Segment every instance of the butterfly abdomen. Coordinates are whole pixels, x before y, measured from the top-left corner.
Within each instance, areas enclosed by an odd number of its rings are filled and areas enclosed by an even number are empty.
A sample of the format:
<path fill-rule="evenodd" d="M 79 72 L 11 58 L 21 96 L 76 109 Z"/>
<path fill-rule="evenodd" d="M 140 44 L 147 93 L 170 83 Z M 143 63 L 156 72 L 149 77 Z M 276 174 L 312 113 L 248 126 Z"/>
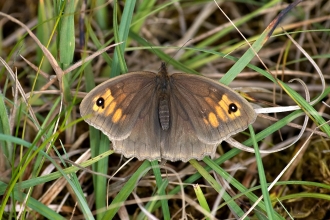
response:
<path fill-rule="evenodd" d="M 170 117 L 169 110 L 168 100 L 164 98 L 160 100 L 159 105 L 159 118 L 161 126 L 163 130 L 168 130 L 169 126 Z"/>

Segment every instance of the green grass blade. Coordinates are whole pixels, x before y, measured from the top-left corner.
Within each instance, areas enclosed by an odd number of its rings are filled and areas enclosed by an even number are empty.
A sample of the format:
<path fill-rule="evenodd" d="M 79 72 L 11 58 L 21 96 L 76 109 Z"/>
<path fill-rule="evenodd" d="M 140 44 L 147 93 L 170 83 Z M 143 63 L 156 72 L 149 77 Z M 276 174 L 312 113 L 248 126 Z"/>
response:
<path fill-rule="evenodd" d="M 113 59 L 113 64 L 111 68 L 111 71 L 110 76 L 113 77 L 119 75 L 119 73 L 125 73 L 128 71 L 127 67 L 125 63 L 124 54 L 127 39 L 132 19 L 135 6 L 136 0 L 132 0 L 130 1 L 126 1 L 120 23 L 119 28 L 117 26 L 118 22 L 117 21 L 117 11 L 118 3 L 116 0 L 114 7 L 114 31 L 115 39 L 117 43 L 121 42 L 125 42 L 124 43 L 116 47 Z"/>
<path fill-rule="evenodd" d="M 9 118 L 9 117 L 6 106 L 5 107 L 5 102 L 4 98 L 5 98 L 1 92 L 0 95 L 0 133 L 7 135 L 11 135 L 10 129 Z M 7 140 L 3 140 L 1 141 L 0 142 L 0 153 L 4 155 L 0 156 L 3 158 L 5 157 L 6 159 L 4 163 L 7 166 L 5 167 L 9 167 L 9 162 L 12 158 L 12 153 L 11 149 L 12 147 L 11 143 Z"/>
<path fill-rule="evenodd" d="M 58 171 L 42 176 L 20 182 L 14 187 L 14 189 L 18 189 L 20 190 L 25 189 L 54 180 L 59 178 L 63 175 Z M 65 169 L 62 171 L 66 174 L 68 174 L 79 171 L 81 166 L 85 168 L 92 165 L 108 156 L 112 154 L 114 152 L 111 150 L 101 154 L 94 158 L 88 160 L 80 164 L 80 167 L 72 166 Z M 7 184 L 0 184 L 0 195 L 2 195 L 6 192 Z M 41 151 L 40 153 L 44 155 L 50 162 L 55 162 L 50 156 L 45 153 L 45 152 Z M 28 145 L 26 146 L 31 146 L 31 144 L 18 139 L 14 140 L 17 141 L 12 143 L 20 143 Z M 4 137 L 0 133 L 0 138 Z"/>
<path fill-rule="evenodd" d="M 95 199 L 96 209 L 99 210 L 106 207 L 107 195 L 105 192 L 107 191 L 107 178 L 101 175 L 96 175 L 94 178 L 94 185 Z M 98 146 L 93 146 L 98 148 L 98 155 L 103 153 L 107 151 L 109 149 L 110 143 L 109 139 L 106 135 L 102 134 L 101 136 L 100 145 Z M 107 157 L 97 163 L 96 166 L 96 172 L 107 175 L 108 169 L 108 165 L 109 157 Z M 97 215 L 97 219 L 102 219 L 104 213 L 98 213 Z"/>
<path fill-rule="evenodd" d="M 252 140 L 255 152 L 257 166 L 258 168 L 259 179 L 261 187 L 263 198 L 266 208 L 267 218 L 271 220 L 275 219 L 275 212 L 273 209 L 271 201 L 267 187 L 268 187 L 267 180 L 266 181 L 265 171 L 263 165 L 262 158 L 260 154 L 257 142 L 255 138 L 254 131 L 251 125 L 250 124 L 249 128 L 251 136 L 251 140 Z"/>
<path fill-rule="evenodd" d="M 234 200 L 231 199 L 231 197 L 214 178 L 210 175 L 208 171 L 203 168 L 196 160 L 190 160 L 191 165 L 197 170 L 212 187 L 214 189 L 219 193 L 221 193 L 224 200 L 227 201 L 228 201 L 228 205 L 233 213 L 238 216 L 240 217 L 244 215 L 244 213 L 240 206 L 236 204 Z M 204 159 L 204 162 L 209 161 L 207 162 L 213 161 L 206 157 L 208 159 Z M 248 218 L 246 218 L 246 220 L 250 219 Z"/>
<path fill-rule="evenodd" d="M 74 19 L 75 5 L 75 1 L 67 1 L 64 9 L 64 13 L 61 19 L 59 29 L 59 56 L 62 68 L 62 69 L 66 69 L 72 62 L 74 53 L 75 45 L 75 34 L 74 30 L 75 26 Z"/>
<path fill-rule="evenodd" d="M 161 176 L 161 172 L 158 163 L 159 162 L 155 160 L 150 162 L 156 179 L 156 183 L 158 188 L 158 192 L 160 196 L 166 196 L 164 184 L 165 183 L 165 179 L 164 181 Z M 168 201 L 164 199 L 162 199 L 161 202 L 163 214 L 163 219 L 167 220 L 171 219 L 170 214 L 168 203 Z"/>
<path fill-rule="evenodd" d="M 134 189 L 137 183 L 140 179 L 142 177 L 150 170 L 151 166 L 150 167 L 150 162 L 146 160 L 143 163 L 135 172 L 123 187 L 114 199 L 110 205 L 109 210 L 107 210 L 103 217 L 104 220 L 114 219 L 113 218 L 122 204 L 123 204 Z"/>
<path fill-rule="evenodd" d="M 29 197 L 29 198 L 26 203 L 27 207 L 28 207 L 33 210 L 45 217 L 47 219 L 61 220 L 65 220 L 67 218 L 65 218 L 58 213 L 57 213 L 53 210 L 47 206 L 43 204 L 37 200 L 33 198 Z M 19 190 L 17 190 L 12 194 L 14 195 L 14 199 L 19 202 L 22 203 L 25 201 L 27 194 L 23 193 Z"/>
<path fill-rule="evenodd" d="M 198 185 L 194 185 L 194 190 L 198 201 L 200 205 L 206 212 L 211 213 L 211 211 L 207 202 L 204 194 L 199 185 L 197 184 Z M 206 216 L 205 216 L 207 220 L 211 219 L 210 218 Z"/>
<path fill-rule="evenodd" d="M 75 28 L 74 19 L 75 1 L 66 1 L 64 8 L 64 14 L 61 18 L 59 28 L 59 43 L 58 47 L 60 64 L 62 69 L 67 69 L 72 62 L 74 53 L 75 45 L 75 37 L 74 26 Z M 70 103 L 72 99 L 71 94 L 71 83 L 72 73 L 68 73 L 62 76 L 62 87 L 64 94 L 64 98 L 66 103 Z"/>
<path fill-rule="evenodd" d="M 95 12 L 95 17 L 97 22 L 102 30 L 107 30 L 107 29 L 109 26 L 109 22 L 111 18 L 109 15 L 107 8 L 108 7 L 103 7 L 109 2 L 106 0 L 96 0 L 91 2 L 92 4 L 95 3 L 95 7 L 94 4 L 92 8 L 97 8 L 97 10 Z"/>

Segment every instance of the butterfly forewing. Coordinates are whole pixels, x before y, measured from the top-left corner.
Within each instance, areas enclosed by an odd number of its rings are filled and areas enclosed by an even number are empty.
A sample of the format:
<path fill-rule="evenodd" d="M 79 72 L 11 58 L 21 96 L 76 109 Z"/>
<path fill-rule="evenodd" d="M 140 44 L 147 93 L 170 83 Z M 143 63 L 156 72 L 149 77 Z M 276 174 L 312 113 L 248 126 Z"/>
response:
<path fill-rule="evenodd" d="M 218 143 L 232 135 L 246 129 L 249 124 L 253 123 L 256 118 L 256 113 L 249 103 L 230 88 L 217 82 L 201 76 L 179 73 L 171 74 L 172 81 L 171 79 L 171 97 L 175 100 L 180 100 L 182 106 L 184 106 L 185 117 L 189 117 L 189 120 L 198 139 L 207 144 L 214 144 Z M 180 113 L 184 111 L 176 111 Z"/>
<path fill-rule="evenodd" d="M 80 110 L 81 114 L 89 124 L 99 129 L 107 135 L 112 140 L 120 140 L 128 137 L 136 122 L 141 111 L 145 108 L 146 104 L 150 101 L 151 97 L 154 93 L 156 87 L 154 83 L 156 74 L 149 72 L 137 72 L 135 73 L 126 74 L 107 81 L 94 88 L 83 100 L 80 106 Z"/>

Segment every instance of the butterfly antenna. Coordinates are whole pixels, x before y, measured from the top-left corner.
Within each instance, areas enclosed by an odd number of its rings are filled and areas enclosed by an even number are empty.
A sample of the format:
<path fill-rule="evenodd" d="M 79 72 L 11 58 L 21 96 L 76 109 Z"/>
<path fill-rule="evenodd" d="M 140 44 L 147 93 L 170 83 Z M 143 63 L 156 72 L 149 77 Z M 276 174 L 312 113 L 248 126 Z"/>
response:
<path fill-rule="evenodd" d="M 153 47 L 153 45 L 152 45 L 145 39 L 144 39 L 153 51 L 154 53 L 154 54 L 158 55 L 157 50 L 156 51 Z M 157 71 L 160 71 L 164 69 L 164 64 L 165 66 L 165 71 L 166 69 L 166 64 L 163 62 L 162 61 L 161 68 Z"/>
<path fill-rule="evenodd" d="M 163 61 L 161 67 L 159 71 L 165 68 L 166 70 L 166 67 L 171 60 L 174 60 L 174 58 L 187 43 L 193 39 L 188 39 L 179 49 L 168 61 L 164 62 Z M 157 56 L 157 52 L 150 43 L 146 40 L 145 40 L 149 45 L 150 47 Z"/>
<path fill-rule="evenodd" d="M 179 49 L 165 64 L 167 66 L 168 63 L 172 60 L 174 60 L 174 57 L 178 55 L 181 50 L 188 42 L 192 40 L 193 39 L 188 39 Z"/>

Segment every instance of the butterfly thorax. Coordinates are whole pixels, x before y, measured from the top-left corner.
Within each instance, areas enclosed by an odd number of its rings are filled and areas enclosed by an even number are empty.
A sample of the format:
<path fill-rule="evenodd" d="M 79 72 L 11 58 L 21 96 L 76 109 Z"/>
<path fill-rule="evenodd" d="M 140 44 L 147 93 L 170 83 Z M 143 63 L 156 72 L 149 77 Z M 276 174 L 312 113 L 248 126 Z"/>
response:
<path fill-rule="evenodd" d="M 170 78 L 167 71 L 165 63 L 162 63 L 161 68 L 158 74 L 157 75 L 157 85 L 158 105 L 158 113 L 159 121 L 161 126 L 164 131 L 168 130 L 170 125 L 169 98 L 169 84 Z"/>

